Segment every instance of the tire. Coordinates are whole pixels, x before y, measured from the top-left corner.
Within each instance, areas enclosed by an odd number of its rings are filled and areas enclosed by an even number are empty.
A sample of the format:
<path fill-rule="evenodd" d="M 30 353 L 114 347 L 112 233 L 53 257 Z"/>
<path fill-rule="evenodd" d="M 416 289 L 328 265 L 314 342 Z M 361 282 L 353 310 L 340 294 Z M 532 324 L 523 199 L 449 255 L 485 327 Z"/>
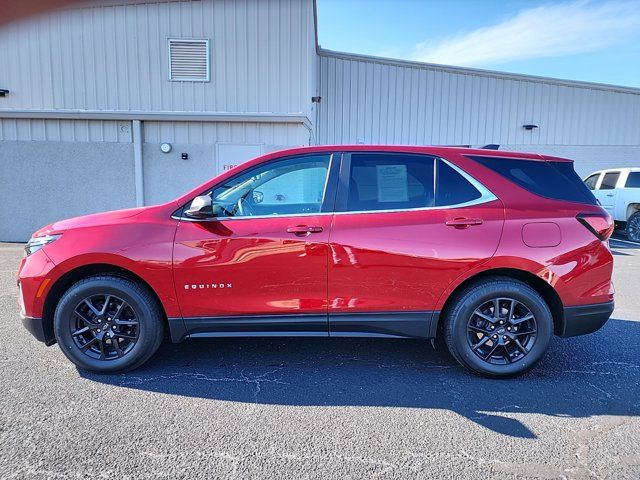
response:
<path fill-rule="evenodd" d="M 444 319 L 444 334 L 445 342 L 452 356 L 464 367 L 473 373 L 492 378 L 508 378 L 522 374 L 532 368 L 542 357 L 546 351 L 553 332 L 553 320 L 549 307 L 539 293 L 524 283 L 508 277 L 491 277 L 467 286 L 454 297 Z M 499 315 L 495 317 L 495 299 L 498 299 Z"/>
<path fill-rule="evenodd" d="M 626 223 L 626 233 L 628 240 L 640 242 L 640 212 L 637 212 L 630 216 Z"/>
<path fill-rule="evenodd" d="M 67 290 L 57 305 L 54 316 L 54 333 L 61 350 L 78 368 L 98 373 L 112 373 L 132 370 L 142 365 L 154 354 L 163 340 L 164 332 L 163 314 L 157 300 L 147 287 L 124 278 L 107 275 L 99 275 L 80 280 Z"/>

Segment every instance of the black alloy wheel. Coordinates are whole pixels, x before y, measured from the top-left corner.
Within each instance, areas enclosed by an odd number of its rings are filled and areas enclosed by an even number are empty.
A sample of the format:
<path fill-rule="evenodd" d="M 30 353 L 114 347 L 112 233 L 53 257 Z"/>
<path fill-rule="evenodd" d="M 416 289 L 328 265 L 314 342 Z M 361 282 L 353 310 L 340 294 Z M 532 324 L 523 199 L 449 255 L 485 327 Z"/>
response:
<path fill-rule="evenodd" d="M 93 359 L 104 360 L 108 361 L 126 356 L 134 347 L 139 337 L 139 324 L 136 313 L 127 302 L 115 295 L 100 294 L 90 296 L 82 300 L 74 309 L 75 321 L 70 322 L 71 335 L 75 344 L 81 352 Z"/>
<path fill-rule="evenodd" d="M 443 329 L 444 339 L 451 354 L 462 366 L 475 373 L 492 378 L 507 378 L 522 374 L 532 368 L 544 355 L 554 331 L 553 317 L 549 306 L 539 292 L 530 285 L 511 277 L 496 276 L 479 279 L 459 290 L 448 302 L 443 313 Z"/>
<path fill-rule="evenodd" d="M 472 350 L 480 359 L 491 364 L 498 365 L 509 364 L 521 359 L 529 353 L 535 344 L 537 336 L 537 327 L 535 317 L 529 308 L 523 303 L 512 298 L 494 298 L 484 303 L 474 310 L 468 322 L 467 331 L 467 340 Z"/>
<path fill-rule="evenodd" d="M 640 242 L 640 212 L 636 212 L 628 219 L 626 227 L 626 234 L 628 239 L 636 242 Z"/>
<path fill-rule="evenodd" d="M 156 297 L 148 287 L 131 279 L 110 275 L 97 275 L 80 280 L 67 290 L 58 303 L 54 316 L 54 331 L 58 344 L 65 355 L 81 369 L 101 373 L 111 373 L 127 371 L 137 368 L 145 362 L 156 352 L 164 337 L 164 314 Z"/>

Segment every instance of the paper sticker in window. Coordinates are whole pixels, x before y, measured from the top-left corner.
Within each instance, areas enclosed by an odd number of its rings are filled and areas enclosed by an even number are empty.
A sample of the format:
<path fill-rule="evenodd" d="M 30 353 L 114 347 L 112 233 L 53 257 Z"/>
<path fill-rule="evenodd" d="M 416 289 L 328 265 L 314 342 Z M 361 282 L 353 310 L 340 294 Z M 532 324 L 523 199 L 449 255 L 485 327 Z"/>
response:
<path fill-rule="evenodd" d="M 406 165 L 401 164 L 399 165 L 376 165 L 378 197 L 378 202 L 404 202 L 408 201 L 408 192 L 407 169 Z"/>

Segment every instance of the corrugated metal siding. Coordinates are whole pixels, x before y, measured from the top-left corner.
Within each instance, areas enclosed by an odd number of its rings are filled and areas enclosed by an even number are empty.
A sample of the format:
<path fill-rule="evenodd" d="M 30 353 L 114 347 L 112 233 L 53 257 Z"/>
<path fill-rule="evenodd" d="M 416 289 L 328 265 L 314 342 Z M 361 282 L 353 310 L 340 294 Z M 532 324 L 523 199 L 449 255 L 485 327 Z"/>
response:
<path fill-rule="evenodd" d="M 75 120 L 39 119 L 0 119 L 0 141 L 42 141 L 65 142 L 111 142 L 128 143 L 132 141 L 130 121 Z"/>
<path fill-rule="evenodd" d="M 309 133 L 307 129 L 298 124 L 260 123 L 200 122 L 152 122 L 148 121 L 143 123 L 143 137 L 145 143 L 155 143 L 160 144 L 165 142 L 197 145 L 204 144 L 214 144 L 218 142 L 241 144 L 262 144 L 276 146 L 300 146 L 309 144 Z"/>
<path fill-rule="evenodd" d="M 312 0 L 195 0 L 170 2 L 88 7 L 63 10 L 4 27 L 0 31 L 0 88 L 7 88 L 12 92 L 0 101 L 0 109 L 45 109 L 240 112 L 310 113 L 315 78 L 308 66 L 315 56 Z M 182 37 L 209 38 L 211 43 L 211 82 L 171 82 L 168 78 L 168 39 Z"/>
<path fill-rule="evenodd" d="M 521 145 L 640 145 L 640 94 L 564 85 L 558 83 L 445 71 L 426 66 L 404 65 L 372 59 L 348 58 L 323 52 L 320 57 L 320 85 L 322 99 L 318 123 L 319 143 L 382 143 L 403 144 L 480 145 L 490 143 Z M 527 131 L 521 126 L 528 123 L 539 125 L 538 129 Z"/>

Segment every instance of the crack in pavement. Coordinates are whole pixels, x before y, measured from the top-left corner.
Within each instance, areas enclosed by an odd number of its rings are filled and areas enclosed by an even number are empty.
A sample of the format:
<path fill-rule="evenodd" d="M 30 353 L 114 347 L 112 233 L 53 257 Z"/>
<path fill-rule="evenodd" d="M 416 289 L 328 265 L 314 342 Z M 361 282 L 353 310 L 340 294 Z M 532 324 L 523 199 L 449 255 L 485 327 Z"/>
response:
<path fill-rule="evenodd" d="M 239 377 L 214 377 L 201 373 L 194 373 L 178 372 L 170 374 L 165 374 L 147 377 L 135 376 L 129 376 L 118 385 L 121 387 L 135 386 L 151 382 L 157 381 L 181 379 L 191 379 L 209 382 L 233 382 L 249 384 L 253 384 L 255 387 L 253 394 L 253 404 L 258 403 L 258 396 L 262 390 L 261 383 L 271 383 L 285 385 L 290 384 L 280 379 L 270 379 L 266 377 L 283 369 L 279 368 L 259 375 L 252 378 L 245 375 L 243 370 L 240 372 Z"/>

